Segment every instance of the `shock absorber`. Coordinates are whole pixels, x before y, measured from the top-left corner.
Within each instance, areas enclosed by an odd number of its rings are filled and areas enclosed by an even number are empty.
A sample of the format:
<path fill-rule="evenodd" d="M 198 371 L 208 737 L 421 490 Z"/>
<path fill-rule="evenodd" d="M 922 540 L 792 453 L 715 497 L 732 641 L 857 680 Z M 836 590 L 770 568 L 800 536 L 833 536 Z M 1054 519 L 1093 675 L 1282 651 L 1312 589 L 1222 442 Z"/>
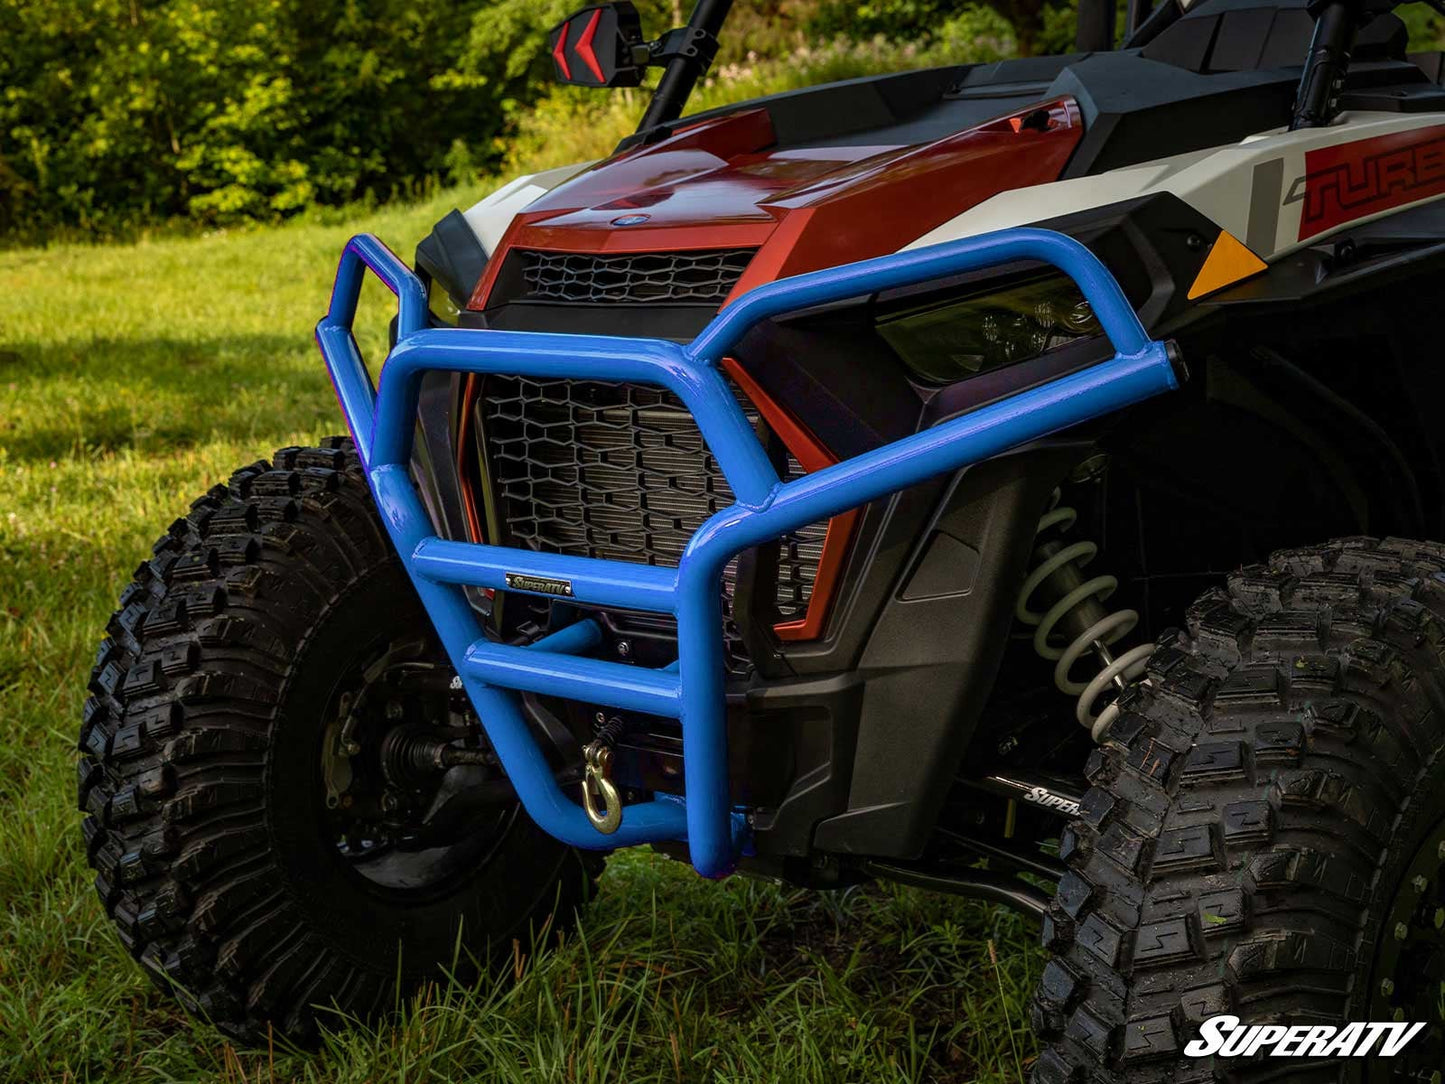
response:
<path fill-rule="evenodd" d="M 1034 628 L 1032 645 L 1042 658 L 1055 662 L 1054 683 L 1063 694 L 1076 697 L 1076 718 L 1099 742 L 1120 713 L 1114 701 L 1095 712 L 1095 705 L 1111 686 L 1118 693 L 1143 674 L 1154 647 L 1145 643 L 1116 656 L 1112 647 L 1138 626 L 1139 612 L 1129 609 L 1110 611 L 1104 604 L 1118 588 L 1118 578 L 1104 574 L 1085 579 L 1084 569 L 1098 553 L 1098 545 L 1086 540 L 1069 543 L 1055 536 L 1065 533 L 1077 522 L 1077 510 L 1059 504 L 1060 494 L 1056 489 L 1049 509 L 1040 521 L 1036 533 L 1035 566 L 1021 588 L 1015 611 L 1017 620 Z M 1071 675 L 1077 661 L 1090 652 L 1101 666 L 1099 673 L 1087 682 L 1078 681 Z M 1036 593 L 1045 601 L 1034 603 Z"/>

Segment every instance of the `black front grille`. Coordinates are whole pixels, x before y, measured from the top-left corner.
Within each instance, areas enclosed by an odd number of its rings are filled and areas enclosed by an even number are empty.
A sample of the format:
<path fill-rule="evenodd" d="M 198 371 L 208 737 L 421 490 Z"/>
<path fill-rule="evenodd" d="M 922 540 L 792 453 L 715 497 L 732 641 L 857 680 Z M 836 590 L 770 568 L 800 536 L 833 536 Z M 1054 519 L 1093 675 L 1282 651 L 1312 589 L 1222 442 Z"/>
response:
<path fill-rule="evenodd" d="M 483 390 L 481 407 L 495 509 L 511 543 L 549 552 L 676 567 L 692 533 L 712 514 L 732 504 L 735 498 L 690 415 L 670 391 L 639 385 L 490 376 Z M 827 523 L 807 527 L 781 540 L 776 604 L 780 621 L 799 619 L 805 615 L 817 570 Z M 730 564 L 726 574 L 724 609 L 730 616 L 735 570 Z M 788 478 L 802 474 L 800 466 L 788 456 Z M 741 404 L 752 415 L 752 405 L 735 389 Z"/>
<path fill-rule="evenodd" d="M 518 251 L 524 288 L 520 298 L 529 301 L 642 304 L 721 304 L 737 284 L 755 251 L 750 249 L 614 255 L 545 252 L 526 250 Z"/>

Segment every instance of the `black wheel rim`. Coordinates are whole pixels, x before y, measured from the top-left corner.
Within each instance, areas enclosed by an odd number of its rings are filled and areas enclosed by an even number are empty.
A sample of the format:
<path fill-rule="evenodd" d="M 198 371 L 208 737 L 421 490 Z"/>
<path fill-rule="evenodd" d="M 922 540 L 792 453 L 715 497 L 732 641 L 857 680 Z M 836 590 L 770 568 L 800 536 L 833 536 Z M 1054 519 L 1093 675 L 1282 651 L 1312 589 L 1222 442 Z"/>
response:
<path fill-rule="evenodd" d="M 1427 1025 L 1401 1053 L 1389 1060 L 1378 1059 L 1369 1079 L 1401 1084 L 1441 1084 L 1445 1055 L 1445 819 L 1437 821 L 1409 862 L 1382 923 L 1371 973 L 1370 1020 L 1421 1023 Z"/>
<path fill-rule="evenodd" d="M 371 891 L 415 899 L 445 894 L 459 880 L 482 866 L 505 838 L 520 808 L 443 653 L 429 637 L 387 641 L 359 654 L 337 679 L 322 719 L 316 781 L 321 823 L 331 854 Z M 429 763 L 442 750 L 459 751 L 479 762 L 444 768 Z"/>

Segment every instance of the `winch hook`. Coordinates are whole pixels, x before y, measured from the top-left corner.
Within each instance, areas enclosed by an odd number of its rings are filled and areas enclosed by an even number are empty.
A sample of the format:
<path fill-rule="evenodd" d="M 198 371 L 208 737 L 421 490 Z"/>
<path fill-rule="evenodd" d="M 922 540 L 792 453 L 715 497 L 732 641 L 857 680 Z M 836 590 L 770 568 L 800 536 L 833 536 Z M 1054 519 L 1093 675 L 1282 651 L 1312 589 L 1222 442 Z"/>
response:
<path fill-rule="evenodd" d="M 622 804 L 620 792 L 610 778 L 613 756 L 612 745 L 598 738 L 584 747 L 584 776 L 582 786 L 582 803 L 586 814 L 593 827 L 602 834 L 614 834 L 620 826 L 622 819 Z"/>

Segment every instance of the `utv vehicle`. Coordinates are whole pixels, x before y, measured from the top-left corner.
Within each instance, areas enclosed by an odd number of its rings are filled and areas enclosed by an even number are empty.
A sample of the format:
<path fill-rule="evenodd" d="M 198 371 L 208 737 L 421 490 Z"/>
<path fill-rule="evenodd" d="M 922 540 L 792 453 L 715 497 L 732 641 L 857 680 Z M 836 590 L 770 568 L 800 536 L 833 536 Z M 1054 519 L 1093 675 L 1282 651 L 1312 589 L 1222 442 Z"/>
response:
<path fill-rule="evenodd" d="M 749 871 L 824 890 L 882 878 L 1004 903 L 1038 917 L 1050 956 L 1034 1001 L 1035 1081 L 1438 1080 L 1445 1057 L 1445 382 L 1436 317 L 1445 301 L 1445 94 L 1441 54 L 1407 56 L 1405 27 L 1385 0 L 1202 0 L 1137 14 L 1125 48 L 1110 51 L 1107 5 L 1098 51 L 855 79 L 682 117 L 687 94 L 714 55 L 728 3 L 702 0 L 688 25 L 649 43 L 629 3 L 588 7 L 552 32 L 558 78 L 589 86 L 637 85 L 650 65 L 664 69 L 643 125 L 607 161 L 523 178 L 437 224 L 409 267 L 370 236 L 349 243 L 317 337 L 350 434 L 245 466 L 169 527 L 122 596 L 95 664 L 80 742 L 79 799 L 98 891 L 128 950 L 189 1006 L 238 1037 L 307 1036 L 328 1007 L 365 1017 L 459 960 L 478 975 L 529 931 L 566 924 L 614 848 L 648 843 L 714 879 Z M 1205 1021 L 1330 1033 L 1349 1020 L 1426 1024 L 1394 1058 L 1342 1058 L 1321 1039 L 1293 1059 L 1186 1054 Z M 374 384 L 350 330 L 368 269 L 398 297 L 393 346 Z"/>

